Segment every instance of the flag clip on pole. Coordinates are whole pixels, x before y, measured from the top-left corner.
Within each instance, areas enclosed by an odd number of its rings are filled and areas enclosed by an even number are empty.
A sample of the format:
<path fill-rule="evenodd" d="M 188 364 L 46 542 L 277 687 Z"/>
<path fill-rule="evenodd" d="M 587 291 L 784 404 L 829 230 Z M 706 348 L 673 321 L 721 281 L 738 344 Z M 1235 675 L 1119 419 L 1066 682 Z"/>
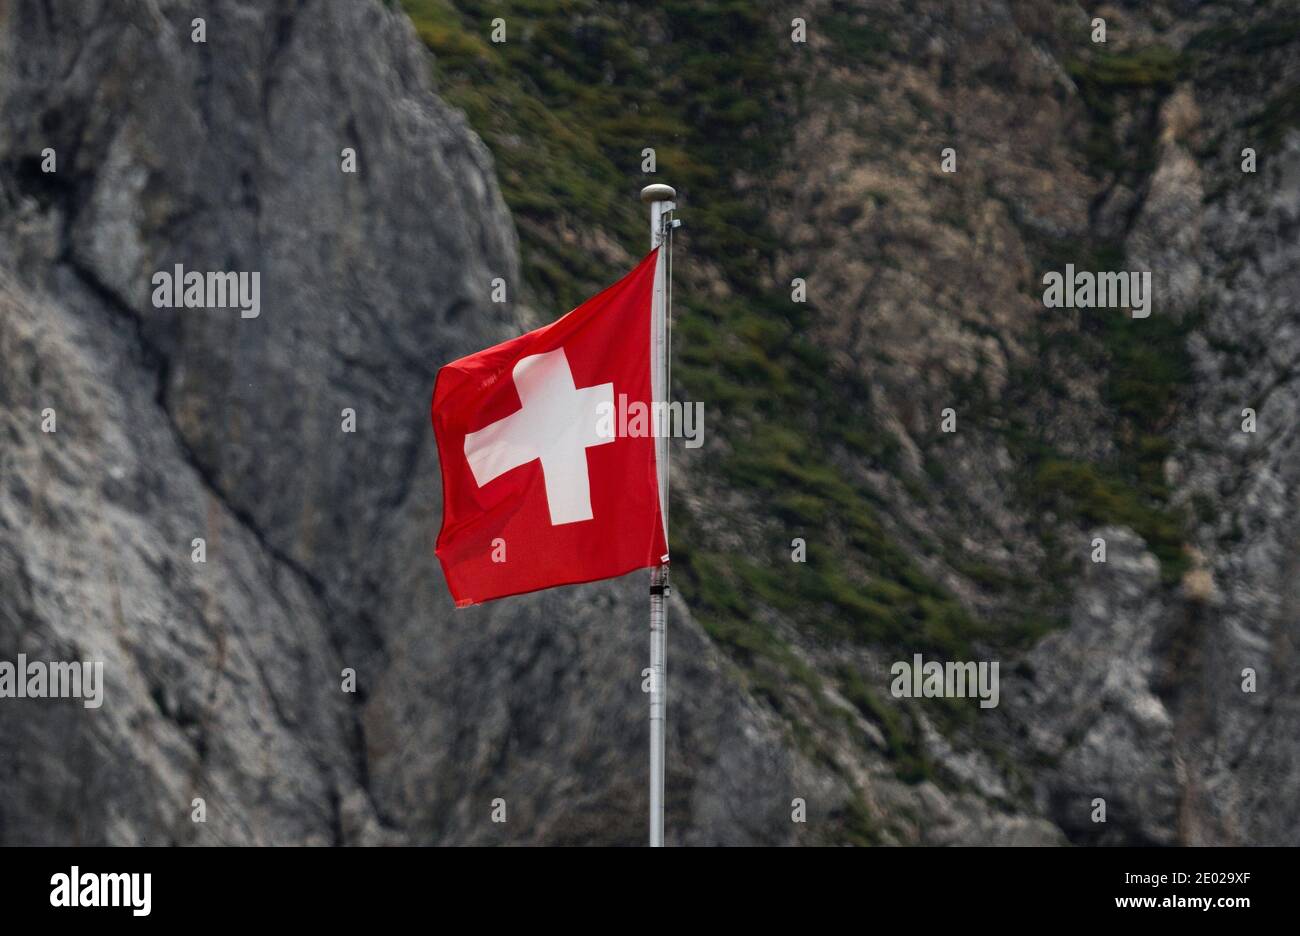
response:
<path fill-rule="evenodd" d="M 650 847 L 662 847 L 664 830 L 665 725 L 666 705 L 666 598 L 668 590 L 668 565 L 663 562 L 651 569 L 650 590 L 650 645 L 651 667 L 650 705 L 649 843 Z M 664 254 L 671 249 L 669 242 L 660 253 L 654 280 L 652 318 L 652 394 L 654 404 L 667 403 L 671 389 L 668 384 L 667 299 L 667 274 Z M 650 209 L 651 249 L 665 245 L 667 217 L 675 208 L 675 189 L 665 184 L 651 184 L 641 190 L 641 199 Z M 668 441 L 666 427 L 656 426 L 656 461 L 665 544 L 667 542 L 668 468 Z M 653 406 L 652 411 L 668 412 L 666 407 Z"/>

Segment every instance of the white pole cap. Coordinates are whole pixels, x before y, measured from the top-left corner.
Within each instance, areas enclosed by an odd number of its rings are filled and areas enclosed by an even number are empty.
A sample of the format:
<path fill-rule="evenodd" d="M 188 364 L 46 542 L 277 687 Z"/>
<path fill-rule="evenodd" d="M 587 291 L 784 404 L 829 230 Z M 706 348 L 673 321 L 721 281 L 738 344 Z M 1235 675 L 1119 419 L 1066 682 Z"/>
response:
<path fill-rule="evenodd" d="M 649 203 L 664 201 L 670 201 L 675 199 L 676 193 L 674 188 L 665 184 L 657 183 L 645 186 L 641 191 L 640 196 L 642 202 Z"/>

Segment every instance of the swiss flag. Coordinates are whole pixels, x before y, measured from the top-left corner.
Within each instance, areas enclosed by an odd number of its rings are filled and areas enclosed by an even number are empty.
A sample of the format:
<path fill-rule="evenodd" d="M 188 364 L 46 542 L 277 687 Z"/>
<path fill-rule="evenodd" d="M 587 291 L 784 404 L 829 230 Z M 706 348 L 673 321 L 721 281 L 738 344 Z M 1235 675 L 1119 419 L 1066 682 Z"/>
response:
<path fill-rule="evenodd" d="M 652 403 L 652 297 L 659 249 L 654 250 L 623 279 L 549 325 L 448 364 L 439 371 L 433 395 L 432 416 L 441 465 L 444 513 L 436 550 L 457 607 L 559 585 L 593 581 L 660 564 L 667 552 L 656 473 L 655 438 L 615 433 L 621 395 L 629 406 Z"/>

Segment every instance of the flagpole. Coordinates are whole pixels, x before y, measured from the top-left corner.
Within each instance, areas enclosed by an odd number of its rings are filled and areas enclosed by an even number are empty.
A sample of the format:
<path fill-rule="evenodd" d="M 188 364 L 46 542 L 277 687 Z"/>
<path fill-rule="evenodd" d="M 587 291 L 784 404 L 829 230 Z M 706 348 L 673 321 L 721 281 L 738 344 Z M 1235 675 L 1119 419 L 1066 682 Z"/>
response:
<path fill-rule="evenodd" d="M 665 726 L 667 688 L 666 681 L 666 599 L 668 591 L 668 565 L 663 562 L 650 570 L 650 645 L 651 665 L 650 712 L 649 846 L 662 848 L 664 829 Z M 656 403 L 667 403 L 672 389 L 668 385 L 667 299 L 666 253 L 671 246 L 665 246 L 657 263 L 653 291 L 652 316 L 652 395 Z M 664 245 L 668 213 L 675 209 L 675 189 L 663 184 L 651 184 L 641 190 L 641 200 L 650 206 L 651 249 Z M 656 460 L 665 545 L 667 541 L 668 469 L 668 440 L 665 428 L 652 419 L 656 432 Z M 652 407 L 652 414 L 656 410 L 667 414 L 666 408 Z"/>

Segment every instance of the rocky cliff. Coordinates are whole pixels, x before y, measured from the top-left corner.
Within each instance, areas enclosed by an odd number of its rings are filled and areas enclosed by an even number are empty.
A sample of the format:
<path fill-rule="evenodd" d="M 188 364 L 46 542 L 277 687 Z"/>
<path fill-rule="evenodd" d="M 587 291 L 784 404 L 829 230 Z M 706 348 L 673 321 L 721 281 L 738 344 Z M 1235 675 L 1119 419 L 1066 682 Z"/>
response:
<path fill-rule="evenodd" d="M 679 461 L 670 637 L 669 841 L 675 843 L 1297 843 L 1297 612 L 1297 220 L 1300 215 L 1300 30 L 1281 4 L 1120 4 L 1095 13 L 1067 3 L 729 5 L 506 4 L 507 43 L 486 39 L 498 5 L 358 2 L 9 2 L 0 12 L 0 657 L 104 660 L 105 703 L 0 699 L 0 840 L 9 843 L 640 843 L 645 815 L 644 575 L 453 611 L 432 552 L 441 503 L 427 401 L 439 365 L 557 314 L 628 266 L 644 247 L 637 187 L 657 178 L 678 184 L 686 226 L 679 244 L 677 396 L 706 403 L 708 444 Z M 1157 287 L 1152 316 L 1042 308 L 1041 274 L 1070 262 L 1091 269 L 1150 269 Z M 889 666 L 913 656 L 1001 661 L 1002 704 L 892 698 Z M 261 312 L 156 307 L 151 276 L 174 267 L 260 272 Z M 1090 41 L 1090 16 L 1107 18 L 1107 44 Z M 809 42 L 790 42 L 793 17 L 807 18 Z M 640 171 L 644 146 L 660 157 L 654 178 Z M 806 280 L 809 303 L 790 302 L 792 278 Z M 790 562 L 793 537 L 807 541 L 809 562 Z M 1258 172 L 1241 172 L 1242 148 L 1258 151 Z M 1107 541 L 1107 563 L 1089 561 L 1096 537 Z M 490 301 L 497 276 L 513 301 Z"/>

